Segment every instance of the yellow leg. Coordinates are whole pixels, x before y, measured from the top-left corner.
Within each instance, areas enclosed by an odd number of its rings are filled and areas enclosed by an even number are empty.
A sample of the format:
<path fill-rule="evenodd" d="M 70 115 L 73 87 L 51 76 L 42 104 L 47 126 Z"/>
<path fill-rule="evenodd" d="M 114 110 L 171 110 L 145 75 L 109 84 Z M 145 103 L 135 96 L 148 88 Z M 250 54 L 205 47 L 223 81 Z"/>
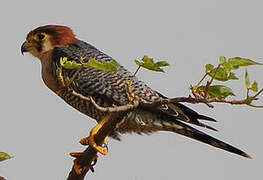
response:
<path fill-rule="evenodd" d="M 90 132 L 90 135 L 89 136 L 84 138 L 80 140 L 80 142 L 82 145 L 86 145 L 88 144 L 93 147 L 96 151 L 102 153 L 100 154 L 106 155 L 108 151 L 107 152 L 107 148 L 103 148 L 102 146 L 96 144 L 95 140 L 95 136 L 97 133 L 101 128 L 108 120 L 110 117 L 110 115 L 106 115 Z M 107 136 L 104 140 L 103 144 L 107 145 Z"/>

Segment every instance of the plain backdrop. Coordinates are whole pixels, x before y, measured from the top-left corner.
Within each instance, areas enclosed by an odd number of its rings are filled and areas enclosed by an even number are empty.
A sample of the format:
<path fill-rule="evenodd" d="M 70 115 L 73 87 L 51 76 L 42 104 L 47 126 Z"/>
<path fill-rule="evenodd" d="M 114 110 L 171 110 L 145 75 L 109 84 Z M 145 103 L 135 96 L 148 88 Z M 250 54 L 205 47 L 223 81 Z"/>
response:
<path fill-rule="evenodd" d="M 205 63 L 217 64 L 219 56 L 233 57 L 237 56 L 244 57 L 263 63 L 262 1 L 244 0 L 223 0 L 147 1 L 141 0 L 125 1 L 121 0 L 97 1 L 84 0 L 72 1 L 47 0 L 43 1 L 31 0 L 16 1 L 12 0 L 2 0 L 0 4 L 1 36 L 0 50 L 1 54 L 0 87 L 0 151 L 5 151 L 15 157 L 11 160 L 0 162 L 0 175 L 10 180 L 52 179 L 57 180 L 66 178 L 72 166 L 72 159 L 68 152 L 77 151 L 83 151 L 85 147 L 81 146 L 78 142 L 81 138 L 87 136 L 91 128 L 95 125 L 95 121 L 78 112 L 66 104 L 45 86 L 40 76 L 40 61 L 27 54 L 22 56 L 20 50 L 21 45 L 24 41 L 28 32 L 41 25 L 50 24 L 61 24 L 69 26 L 73 29 L 79 39 L 85 40 L 111 56 L 131 71 L 137 69 L 133 59 L 147 55 L 158 60 L 166 60 L 172 65 L 165 69 L 167 73 L 156 73 L 143 70 L 139 72 L 138 77 L 146 82 L 151 87 L 170 97 L 183 96 L 189 96 L 189 85 L 195 83 L 203 76 Z M 150 136 L 122 135 L 122 143 L 114 140 L 109 141 L 109 152 L 107 156 L 100 156 L 94 173 L 89 172 L 86 179 L 92 180 L 107 179 L 144 180 L 156 180 L 193 179 L 212 180 L 233 179 L 244 180 L 249 179 L 258 180 L 262 179 L 263 147 L 262 142 L 263 110 L 251 108 L 247 106 L 216 105 L 214 109 L 210 109 L 204 105 L 188 105 L 201 113 L 217 118 L 218 123 L 209 123 L 217 128 L 219 132 L 204 131 L 240 148 L 252 156 L 252 160 L 247 159 L 201 143 L 173 133 L 159 132 Z M 241 80 L 232 82 L 232 90 L 241 98 L 245 97 L 244 68 L 236 71 Z M 261 88 L 263 84 L 263 67 L 257 66 L 248 68 L 251 80 L 257 79 Z M 262 105 L 263 101 L 256 102 Z"/>

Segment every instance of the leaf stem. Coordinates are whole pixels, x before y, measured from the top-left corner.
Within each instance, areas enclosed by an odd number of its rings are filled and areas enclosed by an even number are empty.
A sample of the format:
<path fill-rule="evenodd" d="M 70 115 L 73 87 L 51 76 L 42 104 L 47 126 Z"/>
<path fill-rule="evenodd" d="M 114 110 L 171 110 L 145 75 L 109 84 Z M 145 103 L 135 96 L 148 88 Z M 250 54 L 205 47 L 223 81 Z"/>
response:
<path fill-rule="evenodd" d="M 209 83 L 209 87 L 211 85 L 215 77 L 217 72 L 220 67 L 220 64 L 219 64 L 216 69 L 214 74 L 211 79 L 208 83 Z"/>
<path fill-rule="evenodd" d="M 263 92 L 263 87 L 261 90 L 256 93 L 253 97 L 254 98 L 256 98 L 259 94 Z"/>
<path fill-rule="evenodd" d="M 247 90 L 246 93 L 246 97 L 248 100 L 249 96 L 249 88 L 245 89 Z"/>
<path fill-rule="evenodd" d="M 201 83 L 206 77 L 208 74 L 209 73 L 205 73 L 205 74 L 197 84 L 196 86 L 198 87 Z"/>
<path fill-rule="evenodd" d="M 142 66 L 138 66 L 138 67 L 132 76 L 135 77 L 137 73 L 141 67 Z"/>
<path fill-rule="evenodd" d="M 207 97 L 209 88 L 213 81 L 220 66 L 220 63 L 215 70 L 215 73 L 214 74 L 210 80 L 210 81 L 207 82 L 205 89 L 205 96 L 203 97 Z"/>

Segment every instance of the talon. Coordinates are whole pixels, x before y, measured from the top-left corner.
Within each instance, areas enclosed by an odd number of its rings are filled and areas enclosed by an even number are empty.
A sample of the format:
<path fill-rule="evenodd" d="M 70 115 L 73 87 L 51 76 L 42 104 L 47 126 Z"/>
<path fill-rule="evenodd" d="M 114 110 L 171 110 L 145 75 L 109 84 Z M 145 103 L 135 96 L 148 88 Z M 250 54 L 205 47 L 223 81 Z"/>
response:
<path fill-rule="evenodd" d="M 79 158 L 84 154 L 81 152 L 73 152 L 69 154 L 77 159 L 74 159 L 73 164 L 74 162 L 74 169 L 76 173 L 76 174 L 80 175 L 81 174 L 83 169 L 79 163 L 78 164 Z M 92 171 L 90 172 L 94 172 L 94 167 L 97 162 L 98 156 L 96 155 L 91 163 L 91 164 L 88 168 Z"/>
<path fill-rule="evenodd" d="M 97 162 L 98 156 L 96 155 L 89 168 L 91 171 L 92 172 L 94 172 L 94 166 L 95 166 Z"/>
<path fill-rule="evenodd" d="M 91 164 L 91 166 L 95 166 L 97 162 L 98 156 L 99 155 L 95 155 L 95 156 Z"/>
<path fill-rule="evenodd" d="M 74 159 L 73 163 L 74 161 L 74 166 L 73 164 L 74 167 L 74 171 L 75 169 L 76 174 L 80 175 L 81 174 L 83 169 L 82 168 L 78 163 L 78 160 L 80 159 Z M 94 169 L 93 168 L 93 170 L 94 170 Z"/>
<path fill-rule="evenodd" d="M 108 137 L 105 138 L 103 143 L 101 144 L 103 145 L 97 145 L 94 138 L 96 136 L 92 134 L 88 137 L 88 144 L 92 146 L 96 151 L 104 155 L 106 155 L 108 153 L 108 149 L 107 145 Z"/>
<path fill-rule="evenodd" d="M 108 150 L 107 141 L 108 143 L 108 137 L 105 138 L 101 146 L 97 145 L 95 141 L 93 133 L 91 133 L 93 134 L 89 136 L 81 139 L 79 142 L 81 143 L 79 144 L 85 145 L 89 145 L 89 144 L 96 150 L 102 154 L 105 155 L 107 154 Z M 74 155 L 76 154 L 72 155 L 75 157 Z"/>
<path fill-rule="evenodd" d="M 71 151 L 70 156 L 77 158 L 81 157 L 83 154 L 83 152 L 72 152 Z"/>
<path fill-rule="evenodd" d="M 89 136 L 84 138 L 79 141 L 82 145 L 89 145 L 93 147 L 96 151 L 104 155 L 106 155 L 108 151 L 107 143 L 108 139 L 107 137 L 104 139 L 102 145 L 97 145 L 95 141 L 95 136 L 102 126 L 107 122 L 110 117 L 110 115 L 106 115 L 90 132 L 90 134 Z"/>
<path fill-rule="evenodd" d="M 89 142 L 89 137 L 84 137 L 86 138 L 82 138 L 79 142 L 80 144 L 85 145 L 89 145 L 88 140 Z"/>

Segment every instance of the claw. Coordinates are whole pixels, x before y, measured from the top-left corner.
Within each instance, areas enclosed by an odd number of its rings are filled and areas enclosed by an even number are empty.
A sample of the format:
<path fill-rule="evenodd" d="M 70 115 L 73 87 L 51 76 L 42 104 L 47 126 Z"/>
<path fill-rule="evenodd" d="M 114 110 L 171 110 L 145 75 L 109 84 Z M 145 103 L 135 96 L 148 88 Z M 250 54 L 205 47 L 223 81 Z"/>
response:
<path fill-rule="evenodd" d="M 90 167 L 88 168 L 92 171 L 90 172 L 94 172 L 94 166 L 95 166 L 97 162 L 98 157 L 97 154 L 92 162 Z"/>
<path fill-rule="evenodd" d="M 96 151 L 102 153 L 100 154 L 106 155 L 108 151 L 107 142 L 108 138 L 106 137 L 103 142 L 102 145 L 97 145 L 95 141 L 95 136 L 102 126 L 107 122 L 110 117 L 110 115 L 106 115 L 90 132 L 90 136 L 84 138 L 80 140 L 80 143 L 83 145 L 89 145 L 93 147 Z M 74 161 L 74 169 L 76 173 L 76 174 L 80 175 L 82 173 L 83 169 L 84 168 L 80 166 L 78 162 L 80 157 L 84 156 L 82 152 L 71 152 L 70 155 L 76 158 Z M 96 164 L 98 156 L 96 155 L 91 164 L 88 168 L 93 172 L 94 172 L 94 167 L 92 167 Z"/>
<path fill-rule="evenodd" d="M 79 143 L 83 145 L 89 145 L 88 140 L 89 142 L 89 136 L 87 137 L 85 137 L 80 140 Z"/>
<path fill-rule="evenodd" d="M 82 168 L 80 164 L 79 166 L 78 160 L 79 162 L 79 158 L 84 154 L 81 152 L 73 152 L 71 153 L 70 154 L 70 155 L 76 158 L 73 162 L 74 163 L 73 167 L 74 165 L 74 169 L 76 173 L 76 174 L 80 175 L 82 173 L 83 169 L 83 166 Z M 96 155 L 93 160 L 91 164 L 88 168 L 92 171 L 90 172 L 94 172 L 94 167 L 97 162 L 98 156 Z"/>
<path fill-rule="evenodd" d="M 90 132 L 90 135 L 89 136 L 84 138 L 80 140 L 80 143 L 83 145 L 89 145 L 93 147 L 96 151 L 104 155 L 106 155 L 108 151 L 107 144 L 108 138 L 106 137 L 103 142 L 104 147 L 101 145 L 97 145 L 95 141 L 95 136 L 102 126 L 107 122 L 110 117 L 110 115 L 106 115 Z"/>
<path fill-rule="evenodd" d="M 71 151 L 70 156 L 77 158 L 81 157 L 83 154 L 83 152 L 72 152 Z"/>
<path fill-rule="evenodd" d="M 74 168 L 74 169 L 76 173 L 76 174 L 80 175 L 81 174 L 83 169 L 82 168 L 79 164 L 79 162 L 78 164 L 79 159 L 74 159 L 73 163 L 74 161 L 74 166 L 73 164 Z M 93 170 L 94 170 L 94 169 L 93 168 Z"/>

